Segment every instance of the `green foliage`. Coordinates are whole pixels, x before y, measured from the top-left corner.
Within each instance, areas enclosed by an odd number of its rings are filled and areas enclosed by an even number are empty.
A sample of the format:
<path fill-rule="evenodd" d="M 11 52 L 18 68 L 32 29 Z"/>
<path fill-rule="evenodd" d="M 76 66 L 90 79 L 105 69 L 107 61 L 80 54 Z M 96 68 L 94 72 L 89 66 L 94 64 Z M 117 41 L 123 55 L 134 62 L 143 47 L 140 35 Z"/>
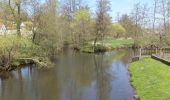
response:
<path fill-rule="evenodd" d="M 77 22 L 79 22 L 83 20 L 83 21 L 87 22 L 91 20 L 91 15 L 88 9 L 81 9 L 77 11 L 76 11 L 73 17 L 73 20 Z"/>
<path fill-rule="evenodd" d="M 117 37 L 117 38 L 121 36 L 124 36 L 126 32 L 125 28 L 120 24 L 119 23 L 115 23 L 112 25 L 113 35 Z"/>
<path fill-rule="evenodd" d="M 159 36 L 158 35 L 148 34 L 143 34 L 143 36 L 139 38 L 135 41 L 135 44 L 142 47 L 154 45 L 155 46 L 159 46 L 160 44 Z"/>
<path fill-rule="evenodd" d="M 132 75 L 131 78 L 132 83 L 135 88 L 137 93 L 141 98 L 141 100 L 168 100 L 170 97 L 170 84 L 169 86 L 170 80 L 170 70 L 169 66 L 165 65 L 160 62 L 157 61 L 150 58 L 144 58 L 146 59 L 141 59 L 140 61 L 132 63 L 129 68 L 131 75 Z"/>
<path fill-rule="evenodd" d="M 1 64 L 0 66 L 5 66 L 3 67 L 10 66 L 13 61 L 14 60 L 20 58 L 38 57 L 46 57 L 44 52 L 41 47 L 36 45 L 32 43 L 31 39 L 27 37 L 23 38 L 18 38 L 17 36 L 13 35 L 9 35 L 5 37 L 3 36 L 0 37 L 0 64 Z"/>
<path fill-rule="evenodd" d="M 40 18 L 38 19 L 36 24 L 38 24 L 39 25 L 36 30 L 35 41 L 36 45 L 37 44 L 45 50 L 48 56 L 49 57 L 53 56 L 59 52 L 62 49 L 64 42 L 63 36 L 64 37 L 66 33 L 66 27 L 64 25 L 62 17 L 58 17 L 53 11 L 57 10 L 56 9 L 52 7 L 48 7 L 50 8 L 47 7 L 51 5 L 48 5 L 42 12 Z"/>
<path fill-rule="evenodd" d="M 92 31 L 92 22 L 91 15 L 89 9 L 81 9 L 79 10 L 74 13 L 73 20 L 71 24 L 72 31 L 71 35 L 72 34 L 73 43 L 78 46 L 82 45 L 83 44 L 84 44 L 91 39 L 92 39 L 92 33 L 91 35 Z"/>
<path fill-rule="evenodd" d="M 126 14 L 124 16 L 123 14 L 119 21 L 120 24 L 125 28 L 126 32 L 126 36 L 129 37 L 134 37 L 136 30 L 136 25 L 133 23 L 135 23 L 131 18 L 131 17 Z"/>

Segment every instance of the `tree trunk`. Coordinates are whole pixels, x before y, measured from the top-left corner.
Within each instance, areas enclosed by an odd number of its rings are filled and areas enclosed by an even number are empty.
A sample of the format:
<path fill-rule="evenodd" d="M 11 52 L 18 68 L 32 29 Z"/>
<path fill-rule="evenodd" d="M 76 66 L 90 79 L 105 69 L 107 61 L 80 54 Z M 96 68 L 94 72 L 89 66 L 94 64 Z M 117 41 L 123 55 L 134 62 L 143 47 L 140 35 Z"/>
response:
<path fill-rule="evenodd" d="M 17 33 L 18 37 L 21 37 L 21 30 L 20 32 L 21 26 L 20 28 L 21 24 L 21 18 L 20 14 L 21 10 L 20 8 L 20 4 L 17 4 L 18 14 L 17 21 L 16 19 L 17 23 Z"/>

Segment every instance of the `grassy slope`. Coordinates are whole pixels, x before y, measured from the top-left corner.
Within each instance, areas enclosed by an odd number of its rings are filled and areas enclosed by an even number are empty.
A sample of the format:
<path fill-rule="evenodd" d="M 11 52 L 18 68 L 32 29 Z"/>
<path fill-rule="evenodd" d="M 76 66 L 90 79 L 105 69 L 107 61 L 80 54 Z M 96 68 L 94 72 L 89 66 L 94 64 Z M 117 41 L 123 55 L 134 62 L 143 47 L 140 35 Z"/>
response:
<path fill-rule="evenodd" d="M 129 69 L 132 76 L 131 77 L 132 84 L 136 89 L 137 94 L 141 97 L 141 100 L 169 100 L 170 98 L 170 67 L 165 65 L 160 62 L 157 61 L 150 58 L 146 58 L 137 62 L 131 63 Z"/>

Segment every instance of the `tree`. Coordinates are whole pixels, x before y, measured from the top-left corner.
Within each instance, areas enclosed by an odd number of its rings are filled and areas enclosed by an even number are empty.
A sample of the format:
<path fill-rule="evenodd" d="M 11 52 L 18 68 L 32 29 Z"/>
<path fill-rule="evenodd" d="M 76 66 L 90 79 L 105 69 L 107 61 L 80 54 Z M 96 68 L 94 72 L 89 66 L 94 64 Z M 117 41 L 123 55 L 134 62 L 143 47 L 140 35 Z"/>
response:
<path fill-rule="evenodd" d="M 96 23 L 95 27 L 96 31 L 96 34 L 94 40 L 94 45 L 93 47 L 95 52 L 96 47 L 96 44 L 98 40 L 104 41 L 103 40 L 105 36 L 109 31 L 111 24 L 111 19 L 108 13 L 110 10 L 110 2 L 107 0 L 98 0 L 97 3 L 97 8 L 98 6 L 96 13 L 97 18 L 96 19 L 95 23 Z"/>
<path fill-rule="evenodd" d="M 157 31 L 157 34 L 159 31 L 159 39 L 160 37 L 159 41 L 159 45 L 161 49 L 164 45 L 166 45 L 169 39 L 166 37 L 168 37 L 169 29 L 169 11 L 168 13 L 169 7 L 169 0 L 157 0 L 154 2 L 157 2 L 157 9 L 155 10 L 157 10 L 156 14 L 159 15 L 159 18 L 157 18 L 159 22 L 159 26 L 156 31 Z"/>
<path fill-rule="evenodd" d="M 135 29 L 134 37 L 137 38 L 139 37 L 140 31 L 138 27 L 140 27 L 140 22 L 142 18 L 141 13 L 141 8 L 140 10 L 141 6 L 140 3 L 138 3 L 134 5 L 134 11 L 133 12 L 135 13 L 132 13 L 132 19 L 134 20 L 135 26 L 134 31 Z"/>
<path fill-rule="evenodd" d="M 125 28 L 126 32 L 126 36 L 129 37 L 133 37 L 134 33 L 135 33 L 134 30 L 136 26 L 135 25 L 133 21 L 130 17 L 131 16 L 126 15 L 128 14 L 123 14 L 125 15 L 122 15 L 119 21 L 120 24 Z"/>
<path fill-rule="evenodd" d="M 14 19 L 16 23 L 16 27 L 18 36 L 21 37 L 21 30 L 20 32 L 21 26 L 20 28 L 21 22 L 21 5 L 22 1 L 20 0 L 13 0 L 15 1 L 11 0 L 8 0 L 8 5 L 10 9 Z M 16 7 L 18 9 L 15 9 L 15 5 Z M 15 13 L 15 11 L 16 11 L 16 12 Z"/>
<path fill-rule="evenodd" d="M 89 9 L 81 9 L 76 12 L 75 13 L 73 17 L 74 31 L 75 35 L 74 33 L 75 37 L 74 40 L 76 43 L 77 44 L 83 44 L 90 40 L 91 34 L 90 35 L 92 27 L 91 26 L 91 22 L 92 18 L 91 20 L 91 15 L 89 11 Z"/>
<path fill-rule="evenodd" d="M 57 13 L 57 1 L 55 0 L 47 0 L 42 8 L 41 8 L 42 10 L 40 18 L 38 18 L 37 22 L 38 26 L 37 29 L 37 33 L 35 37 L 35 43 L 36 43 L 42 47 L 43 49 L 47 51 L 47 55 L 52 58 L 56 55 L 56 53 L 62 49 L 64 42 L 63 44 L 64 40 L 63 37 L 65 33 L 65 27 L 63 21 L 62 23 L 62 18 Z"/>
<path fill-rule="evenodd" d="M 135 4 L 134 7 L 133 12 L 131 16 L 132 20 L 133 21 L 135 26 L 134 26 L 132 30 L 133 30 L 133 36 L 135 43 L 134 45 L 137 46 L 139 46 L 139 42 L 140 38 L 142 41 L 143 33 L 147 32 L 146 31 L 146 29 L 148 21 L 148 17 L 147 12 L 149 12 L 149 10 L 146 5 L 142 5 L 139 3 Z"/>
<path fill-rule="evenodd" d="M 154 34 L 155 32 L 155 28 L 156 16 L 158 3 L 158 0 L 154 0 L 154 4 L 153 17 L 153 25 L 152 26 Z"/>
<path fill-rule="evenodd" d="M 124 36 L 126 32 L 125 28 L 120 24 L 118 23 L 114 23 L 112 26 L 112 28 L 114 36 L 116 36 L 116 38 L 120 38 L 120 36 Z"/>
<path fill-rule="evenodd" d="M 83 0 L 62 0 L 60 1 L 62 9 L 62 13 L 67 17 L 68 21 L 72 21 L 74 13 L 78 10 L 82 8 L 85 8 L 85 5 L 83 4 Z"/>
<path fill-rule="evenodd" d="M 29 6 L 24 6 L 28 8 L 24 8 L 26 9 L 25 13 L 26 12 L 30 14 L 30 17 L 28 21 L 32 22 L 29 24 L 31 25 L 27 25 L 31 27 L 30 28 L 33 34 L 32 37 L 32 42 L 35 43 L 35 39 L 37 34 L 38 34 L 39 31 L 38 28 L 40 24 L 39 22 L 43 11 L 42 12 L 43 8 L 40 2 L 42 1 L 39 0 L 31 0 L 28 5 Z"/>

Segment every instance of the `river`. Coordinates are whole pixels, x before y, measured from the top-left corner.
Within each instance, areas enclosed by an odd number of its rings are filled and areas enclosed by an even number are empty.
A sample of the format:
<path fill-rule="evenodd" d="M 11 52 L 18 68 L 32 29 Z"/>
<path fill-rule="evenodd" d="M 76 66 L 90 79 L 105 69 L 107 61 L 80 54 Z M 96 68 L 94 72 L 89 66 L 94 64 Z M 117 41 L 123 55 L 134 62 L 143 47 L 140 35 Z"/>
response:
<path fill-rule="evenodd" d="M 66 51 L 59 55 L 54 67 L 50 69 L 40 69 L 33 65 L 24 66 L 23 68 L 7 73 L 0 73 L 0 100 L 133 100 L 133 96 L 134 94 L 133 89 L 130 84 L 129 79 L 128 64 L 130 61 L 132 53 L 131 50 L 118 50 L 120 51 L 115 51 L 107 53 L 101 54 L 91 54 L 79 53 L 72 51 Z"/>

